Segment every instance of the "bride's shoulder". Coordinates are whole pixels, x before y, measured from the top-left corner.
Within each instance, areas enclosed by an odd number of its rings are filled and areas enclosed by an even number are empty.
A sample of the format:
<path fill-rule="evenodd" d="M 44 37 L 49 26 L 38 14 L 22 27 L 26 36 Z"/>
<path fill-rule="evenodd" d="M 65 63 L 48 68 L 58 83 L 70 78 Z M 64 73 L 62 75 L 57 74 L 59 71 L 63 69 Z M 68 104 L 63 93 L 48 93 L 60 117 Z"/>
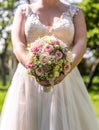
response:
<path fill-rule="evenodd" d="M 80 10 L 80 7 L 77 5 L 73 4 L 69 4 L 69 13 L 70 13 L 72 17 L 78 14 Z"/>
<path fill-rule="evenodd" d="M 21 4 L 23 5 L 19 5 L 16 10 L 16 14 L 18 12 L 19 13 L 27 16 L 31 10 L 31 8 L 29 4 Z"/>
<path fill-rule="evenodd" d="M 76 14 L 79 12 L 80 8 L 79 6 L 74 4 L 70 4 L 70 9 L 71 13 Z"/>
<path fill-rule="evenodd" d="M 74 17 L 72 16 L 77 15 L 80 10 L 80 7 L 78 5 L 69 3 L 64 3 L 63 5 L 65 12 L 70 14 L 70 16 Z"/>

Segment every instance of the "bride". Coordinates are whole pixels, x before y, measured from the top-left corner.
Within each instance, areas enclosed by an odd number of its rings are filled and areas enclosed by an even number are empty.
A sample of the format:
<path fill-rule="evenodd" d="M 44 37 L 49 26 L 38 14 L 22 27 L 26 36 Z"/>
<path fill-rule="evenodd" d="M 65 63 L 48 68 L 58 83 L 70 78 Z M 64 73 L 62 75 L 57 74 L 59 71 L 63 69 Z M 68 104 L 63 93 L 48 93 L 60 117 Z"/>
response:
<path fill-rule="evenodd" d="M 17 69 L 12 80 L 11 85 L 8 91 L 2 111 L 1 115 L 0 126 L 0 130 L 58 130 L 99 130 L 96 114 L 95 113 L 91 102 L 88 95 L 87 91 L 80 74 L 77 68 L 77 66 L 81 60 L 86 49 L 86 26 L 84 17 L 83 13 L 79 7 L 75 5 L 66 3 L 66 5 L 59 0 L 39 0 L 35 3 L 27 4 L 19 6 L 17 10 L 14 18 L 12 30 L 11 34 L 13 47 L 13 51 L 15 55 L 19 62 Z M 46 93 L 42 90 L 42 86 L 36 82 L 35 78 L 31 77 L 27 74 L 26 63 L 26 59 L 27 53 L 26 48 L 28 43 L 34 42 L 38 37 L 42 37 L 46 35 L 50 36 L 52 35 L 66 43 L 70 47 L 72 52 L 75 56 L 71 69 L 68 75 L 64 78 L 60 76 L 59 79 L 61 82 L 55 85 L 53 91 Z"/>

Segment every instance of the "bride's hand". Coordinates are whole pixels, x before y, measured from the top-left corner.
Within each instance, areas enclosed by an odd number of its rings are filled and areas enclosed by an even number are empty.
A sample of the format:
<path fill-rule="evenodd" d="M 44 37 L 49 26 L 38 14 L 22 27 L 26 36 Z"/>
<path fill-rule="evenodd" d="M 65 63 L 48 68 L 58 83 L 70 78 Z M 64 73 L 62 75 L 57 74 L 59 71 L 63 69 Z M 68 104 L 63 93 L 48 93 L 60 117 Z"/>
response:
<path fill-rule="evenodd" d="M 54 84 L 55 85 L 61 82 L 66 76 L 67 75 L 61 74 L 60 76 L 55 79 Z M 49 82 L 49 81 L 46 80 L 44 81 L 39 82 L 39 84 L 45 87 L 50 87 L 51 86 Z"/>
<path fill-rule="evenodd" d="M 54 84 L 55 85 L 61 82 L 66 76 L 67 75 L 61 74 L 60 76 L 55 79 Z"/>

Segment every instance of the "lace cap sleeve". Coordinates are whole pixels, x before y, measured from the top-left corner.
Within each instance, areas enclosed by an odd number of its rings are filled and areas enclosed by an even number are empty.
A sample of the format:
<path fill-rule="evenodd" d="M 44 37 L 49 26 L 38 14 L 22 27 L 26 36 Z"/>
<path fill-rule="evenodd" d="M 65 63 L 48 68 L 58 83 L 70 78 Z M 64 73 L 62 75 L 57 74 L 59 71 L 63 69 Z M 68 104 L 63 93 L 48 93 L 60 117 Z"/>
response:
<path fill-rule="evenodd" d="M 78 14 L 79 10 L 80 10 L 79 6 L 75 5 L 71 4 L 73 5 L 70 5 L 70 13 L 72 17 Z"/>
<path fill-rule="evenodd" d="M 27 16 L 29 16 L 31 12 L 31 9 L 28 4 L 21 4 L 23 5 L 19 5 L 18 8 L 19 9 L 23 12 L 22 13 L 26 15 Z"/>

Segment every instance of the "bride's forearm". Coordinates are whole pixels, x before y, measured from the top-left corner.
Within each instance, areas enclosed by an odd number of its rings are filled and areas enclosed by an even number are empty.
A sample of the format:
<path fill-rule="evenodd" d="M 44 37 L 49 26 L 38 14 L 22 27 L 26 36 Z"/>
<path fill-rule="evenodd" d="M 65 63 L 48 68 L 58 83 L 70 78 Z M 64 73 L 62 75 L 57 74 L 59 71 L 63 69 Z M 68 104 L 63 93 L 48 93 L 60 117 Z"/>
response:
<path fill-rule="evenodd" d="M 25 67 L 26 63 L 26 57 L 27 53 L 26 49 L 26 45 L 20 42 L 16 43 L 14 43 L 13 49 L 13 53 L 14 53 L 18 61 L 24 65 Z"/>
<path fill-rule="evenodd" d="M 86 50 L 86 44 L 84 43 L 80 43 L 73 46 L 75 47 L 72 48 L 72 52 L 74 56 L 74 60 L 71 67 L 71 70 L 77 66 L 80 62 L 81 61 Z"/>

